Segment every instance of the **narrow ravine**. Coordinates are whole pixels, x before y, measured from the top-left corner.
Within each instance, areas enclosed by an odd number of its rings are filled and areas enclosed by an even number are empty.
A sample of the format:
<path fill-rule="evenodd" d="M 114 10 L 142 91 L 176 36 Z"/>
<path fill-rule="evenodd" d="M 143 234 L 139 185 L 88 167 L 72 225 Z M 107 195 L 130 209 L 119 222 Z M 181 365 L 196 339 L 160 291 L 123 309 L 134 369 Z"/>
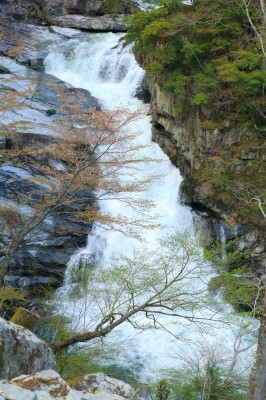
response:
<path fill-rule="evenodd" d="M 71 39 L 67 42 L 51 46 L 49 54 L 45 62 L 47 72 L 79 88 L 88 89 L 101 103 L 104 108 L 111 109 L 118 107 L 125 107 L 131 110 L 141 109 L 148 112 L 148 106 L 144 104 L 134 96 L 144 76 L 144 72 L 137 64 L 131 51 L 130 47 L 125 47 L 121 39 L 122 35 L 110 33 L 102 34 L 92 34 L 86 33 Z M 203 332 L 195 326 L 180 326 L 177 320 L 174 324 L 165 318 L 165 324 L 176 336 L 185 338 L 186 342 L 178 340 L 166 332 L 150 330 L 143 332 L 137 332 L 131 325 L 126 324 L 116 329 L 106 340 L 107 348 L 102 359 L 102 363 L 114 363 L 126 369 L 133 371 L 138 379 L 155 379 L 161 374 L 160 370 L 177 368 L 181 365 L 178 356 L 178 350 L 189 351 L 192 342 L 200 347 L 203 342 L 217 343 L 219 347 L 222 342 L 228 354 L 232 351 L 235 328 L 221 326 L 212 328 L 208 327 Z M 156 245 L 156 239 L 162 236 L 175 231 L 183 232 L 188 231 L 193 235 L 193 221 L 191 209 L 180 204 L 178 193 L 182 178 L 177 168 L 173 166 L 158 146 L 151 141 L 151 132 L 150 117 L 146 116 L 130 126 L 132 130 L 143 133 L 139 136 L 140 143 L 149 146 L 144 150 L 147 157 L 160 160 L 157 165 L 149 163 L 139 174 L 148 174 L 160 171 L 161 177 L 150 184 L 148 189 L 144 196 L 156 203 L 156 213 L 160 215 L 158 222 L 169 227 L 143 233 L 143 237 L 151 247 Z M 129 255 L 134 247 L 142 246 L 136 240 L 123 236 L 120 232 L 108 231 L 95 226 L 93 236 L 89 237 L 87 247 L 74 255 L 69 265 L 68 273 L 77 265 L 91 258 L 99 258 L 106 263 L 110 261 L 113 255 L 122 253 Z M 103 211 L 113 216 L 119 212 L 127 214 L 133 212 L 114 199 L 99 204 Z M 60 296 L 67 292 L 69 282 L 67 278 L 65 286 L 61 291 Z M 232 311 L 229 307 L 225 308 L 229 315 Z"/>

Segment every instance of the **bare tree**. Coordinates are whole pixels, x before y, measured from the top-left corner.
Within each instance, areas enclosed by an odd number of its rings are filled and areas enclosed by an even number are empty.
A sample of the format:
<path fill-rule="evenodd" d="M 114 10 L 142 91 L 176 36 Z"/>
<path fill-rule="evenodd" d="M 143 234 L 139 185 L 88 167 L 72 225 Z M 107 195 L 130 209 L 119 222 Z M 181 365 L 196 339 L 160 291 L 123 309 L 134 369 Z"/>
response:
<path fill-rule="evenodd" d="M 189 353 L 181 350 L 177 353 L 178 360 L 182 362 L 183 366 L 171 379 L 175 381 L 175 386 L 177 386 L 177 398 L 185 400 L 190 400 L 192 397 L 203 400 L 222 399 L 230 400 L 244 399 L 244 393 L 247 383 L 247 373 L 249 368 L 249 364 L 243 363 L 243 359 L 240 359 L 241 354 L 245 354 L 256 342 L 255 340 L 250 343 L 245 343 L 246 331 L 249 326 L 241 326 L 236 333 L 231 354 L 231 348 L 220 342 L 214 344 L 204 341 L 192 344 Z"/>
<path fill-rule="evenodd" d="M 71 117 L 62 120 L 58 127 L 58 136 L 43 147 L 33 149 L 27 147 L 17 151 L 5 151 L 5 160 L 10 162 L 15 158 L 17 163 L 24 163 L 34 151 L 33 167 L 43 174 L 34 179 L 43 187 L 41 201 L 36 202 L 28 212 L 21 206 L 27 204 L 27 195 L 21 195 L 18 207 L 14 206 L 11 211 L 16 218 L 16 224 L 10 224 L 10 205 L 2 207 L 2 232 L 9 228 L 11 232 L 11 239 L 8 244 L 2 266 L 3 274 L 7 274 L 10 260 L 24 238 L 49 216 L 62 212 L 62 207 L 68 206 L 77 201 L 86 205 L 81 209 L 77 209 L 70 218 L 75 222 L 80 221 L 85 224 L 97 222 L 111 229 L 121 230 L 128 235 L 139 237 L 139 228 L 154 228 L 156 224 L 149 213 L 152 203 L 133 194 L 142 192 L 153 177 L 135 178 L 134 172 L 144 162 L 154 161 L 143 157 L 139 151 L 144 147 L 135 143 L 137 133 L 131 134 L 128 125 L 141 117 L 140 111 L 130 112 L 124 109 L 117 109 L 113 111 L 81 110 L 81 102 L 63 107 L 64 113 Z M 128 218 L 122 215 L 111 217 L 100 212 L 97 204 L 97 200 L 102 200 L 115 198 L 138 211 L 138 217 Z M 94 195 L 82 197 L 83 189 L 93 192 L 97 191 L 98 195 Z M 57 162 L 49 163 L 42 160 L 53 160 Z"/>

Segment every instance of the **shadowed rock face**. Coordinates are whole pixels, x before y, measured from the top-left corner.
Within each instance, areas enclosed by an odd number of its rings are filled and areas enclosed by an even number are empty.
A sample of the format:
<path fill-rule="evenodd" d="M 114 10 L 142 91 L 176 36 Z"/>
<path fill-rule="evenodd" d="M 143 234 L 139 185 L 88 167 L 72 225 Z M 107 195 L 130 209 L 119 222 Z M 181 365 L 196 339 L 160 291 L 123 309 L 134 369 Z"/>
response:
<path fill-rule="evenodd" d="M 19 375 L 33 373 L 45 369 L 57 369 L 56 362 L 52 351 L 47 344 L 38 338 L 30 331 L 20 326 L 0 318 L 0 379 L 11 379 Z"/>
<path fill-rule="evenodd" d="M 266 256 L 266 250 L 264 237 L 261 233 L 263 228 L 258 229 L 258 220 L 250 220 L 244 212 L 237 214 L 237 211 L 243 207 L 244 201 L 233 194 L 233 187 L 230 188 L 230 181 L 235 182 L 234 176 L 242 176 L 243 181 L 248 180 L 251 172 L 257 168 L 262 177 L 265 170 L 266 156 L 261 144 L 264 139 L 259 135 L 254 134 L 245 126 L 224 120 L 218 128 L 207 129 L 201 122 L 205 119 L 211 118 L 210 111 L 205 107 L 186 108 L 182 114 L 176 113 L 175 108 L 176 104 L 182 105 L 180 99 L 172 92 L 163 91 L 158 83 L 150 80 L 151 104 L 153 127 L 152 137 L 169 157 L 174 165 L 180 168 L 184 179 L 181 188 L 183 202 L 199 212 L 200 217 L 197 221 L 198 225 L 213 238 L 217 238 L 223 243 L 233 240 L 238 251 L 249 253 L 249 266 L 255 274 L 265 274 Z M 224 174 L 230 178 L 226 185 L 222 184 L 218 179 Z M 261 153 L 257 150 L 261 148 Z"/>
<path fill-rule="evenodd" d="M 93 195 L 89 190 L 83 190 L 77 197 L 75 202 L 70 205 L 61 208 L 58 214 L 49 217 L 23 240 L 19 248 L 14 255 L 9 266 L 9 275 L 5 277 L 5 281 L 8 285 L 19 287 L 23 293 L 27 295 L 35 293 L 40 285 L 48 285 L 54 287 L 58 287 L 62 282 L 66 265 L 73 253 L 80 247 L 85 245 L 88 231 L 90 230 L 90 226 L 80 223 L 74 223 L 71 219 L 73 212 L 79 209 L 82 210 L 88 203 L 92 201 Z M 41 202 L 44 187 L 32 180 L 43 176 L 42 172 L 37 170 L 29 163 L 22 167 L 15 164 L 3 164 L 0 168 L 0 195 L 2 205 L 6 204 L 11 206 L 20 207 L 23 215 L 23 206 L 26 214 L 33 205 Z M 8 233 L 0 233 L 2 245 L 0 249 L 0 256 L 4 256 L 5 252 L 5 245 L 7 245 L 10 239 Z M 22 199 L 23 194 L 27 197 L 26 205 Z"/>
<path fill-rule="evenodd" d="M 9 20 L 13 18 L 17 21 L 37 21 L 50 24 L 59 22 L 55 18 L 59 18 L 67 17 L 63 26 L 61 20 L 59 26 L 76 27 L 81 29 L 107 31 L 120 31 L 122 32 L 126 30 L 126 25 L 121 18 L 117 18 L 118 14 L 122 16 L 140 11 L 138 5 L 132 0 L 45 0 L 34 1 L 26 0 L 22 2 L 18 0 L 5 0 L 0 6 L 0 14 L 3 20 L 6 16 Z M 89 17 L 97 17 L 97 21 Z"/>
<path fill-rule="evenodd" d="M 91 227 L 81 223 L 74 223 L 71 219 L 74 211 L 83 210 L 86 205 L 91 202 L 94 196 L 91 190 L 84 189 L 76 198 L 72 204 L 61 208 L 59 213 L 48 218 L 25 238 L 10 263 L 9 275 L 5 277 L 5 282 L 9 285 L 20 288 L 25 295 L 35 295 L 39 290 L 40 286 L 47 285 L 57 287 L 62 283 L 66 264 L 75 251 L 86 244 L 87 234 Z M 82 98 L 82 107 L 86 113 L 90 107 L 100 109 L 98 102 L 88 91 L 81 89 L 76 90 L 71 86 L 48 74 L 34 71 L 30 68 L 17 64 L 12 60 L 0 56 L 0 91 L 9 90 L 8 86 L 12 83 L 14 91 L 19 90 L 19 80 L 24 77 L 34 77 L 34 91 L 28 99 L 24 99 L 25 107 L 21 110 L 13 110 L 7 113 L 6 117 L 10 120 L 23 119 L 29 123 L 13 138 L 3 136 L 0 141 L 0 150 L 7 149 L 11 147 L 20 148 L 26 145 L 30 145 L 34 148 L 42 146 L 49 141 L 54 140 L 57 133 L 57 121 L 62 118 L 61 105 L 57 93 L 62 94 L 67 101 L 73 103 Z M 38 178 L 45 177 L 44 172 L 35 168 L 34 149 L 31 155 L 24 160 L 16 158 L 7 164 L 0 158 L 0 199 L 1 205 L 5 204 L 16 207 L 29 208 L 42 201 L 44 187 L 38 182 Z M 0 232 L 0 264 L 10 238 L 8 232 Z M 60 167 L 60 160 L 44 159 L 43 164 L 52 165 L 55 169 Z"/>

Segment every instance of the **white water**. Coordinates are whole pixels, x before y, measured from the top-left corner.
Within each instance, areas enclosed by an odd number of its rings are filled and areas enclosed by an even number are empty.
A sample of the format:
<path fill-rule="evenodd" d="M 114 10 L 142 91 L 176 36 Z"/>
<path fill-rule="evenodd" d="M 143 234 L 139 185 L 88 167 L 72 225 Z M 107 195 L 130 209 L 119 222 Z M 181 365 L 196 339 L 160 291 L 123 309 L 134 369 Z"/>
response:
<path fill-rule="evenodd" d="M 132 110 L 148 108 L 133 96 L 143 78 L 144 72 L 137 64 L 129 48 L 124 48 L 119 41 L 121 34 L 85 34 L 70 40 L 66 43 L 52 47 L 49 55 L 46 60 L 46 71 L 52 74 L 76 87 L 87 89 L 102 102 L 103 107 L 111 109 L 118 106 L 126 107 Z M 126 324 L 116 329 L 108 338 L 106 343 L 110 345 L 110 350 L 107 356 L 109 361 L 113 358 L 117 364 L 134 371 L 138 370 L 139 375 L 148 379 L 155 379 L 161 369 L 176 368 L 180 365 L 176 355 L 181 343 L 165 332 L 159 331 L 149 331 L 138 333 L 130 325 Z M 140 143 L 150 145 L 145 151 L 148 157 L 164 160 L 156 165 L 148 164 L 142 174 L 151 173 L 160 169 L 162 177 L 151 184 L 145 196 L 156 203 L 156 213 L 160 214 L 159 222 L 170 227 L 163 231 L 159 228 L 143 235 L 148 242 L 155 247 L 155 240 L 168 232 L 175 230 L 182 232 L 189 230 L 193 236 L 192 217 L 191 211 L 178 202 L 178 190 L 182 179 L 179 172 L 170 162 L 157 145 L 151 142 L 151 131 L 150 118 L 146 117 L 135 123 L 129 128 L 143 134 L 139 137 Z M 107 231 L 96 227 L 94 236 L 89 238 L 87 247 L 73 257 L 68 270 L 74 269 L 78 259 L 85 260 L 92 256 L 109 262 L 114 254 L 119 253 L 131 254 L 133 246 L 141 246 L 135 240 L 128 238 L 117 232 Z M 226 343 L 229 347 L 233 340 L 232 330 L 220 327 L 217 331 L 204 335 L 195 327 L 178 327 L 178 323 L 169 327 L 179 336 L 185 334 L 187 340 L 194 342 L 207 341 L 214 342 L 214 335 L 216 341 Z M 127 208 L 117 201 L 113 200 L 104 202 L 100 205 L 103 211 L 113 216 L 118 212 L 131 213 Z M 189 351 L 189 343 L 182 342 L 182 350 Z M 115 347 L 119 351 L 113 355 Z M 168 320 L 164 321 L 169 324 Z"/>

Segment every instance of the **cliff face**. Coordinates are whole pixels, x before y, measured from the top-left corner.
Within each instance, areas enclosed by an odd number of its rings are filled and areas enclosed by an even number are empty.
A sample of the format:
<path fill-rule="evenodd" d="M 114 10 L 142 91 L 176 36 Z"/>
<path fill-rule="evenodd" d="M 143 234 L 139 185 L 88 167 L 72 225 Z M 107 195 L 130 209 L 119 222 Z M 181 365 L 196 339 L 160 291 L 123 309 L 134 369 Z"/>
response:
<path fill-rule="evenodd" d="M 23 1 L 19 0 L 4 0 L 2 6 L 5 6 L 9 14 L 19 20 L 28 21 L 35 20 L 55 23 L 51 20 L 55 17 L 65 15 L 102 16 L 108 14 L 113 14 L 113 16 L 135 13 L 138 9 L 137 4 L 130 0 L 50 0 L 35 0 L 37 1 L 27 0 Z"/>
<path fill-rule="evenodd" d="M 1 226 L 5 226 L 4 222 L 8 216 L 5 212 L 5 206 L 18 210 L 22 214 L 29 212 L 42 203 L 44 195 L 51 196 L 52 192 L 39 182 L 45 177 L 49 179 L 49 174 L 45 174 L 43 169 L 53 165 L 54 171 L 63 166 L 62 160 L 51 157 L 37 155 L 37 150 L 52 141 L 51 136 L 58 132 L 58 122 L 62 116 L 62 109 L 63 103 L 58 96 L 60 92 L 66 102 L 77 102 L 79 98 L 83 99 L 84 112 L 92 107 L 101 108 L 98 102 L 87 90 L 77 89 L 42 71 L 42 62 L 46 53 L 35 48 L 37 44 L 43 48 L 53 40 L 68 40 L 51 32 L 45 27 L 35 27 L 31 25 L 20 24 L 12 25 L 9 32 L 8 26 L 3 23 L 0 29 L 5 35 L 0 47 L 4 51 L 11 49 L 16 46 L 18 39 L 26 47 L 22 55 L 18 54 L 19 62 L 27 65 L 23 66 L 8 57 L 0 57 L 0 91 L 3 98 L 11 101 L 10 86 L 14 87 L 13 92 L 23 104 L 23 109 L 16 109 L 18 102 L 8 110 L 8 114 L 2 113 L 2 121 L 9 117 L 11 121 L 17 122 L 17 113 L 21 113 L 22 117 L 25 122 L 23 127 L 17 128 L 16 135 L 0 136 L 0 143 L 1 160 L 0 165 L 0 197 L 1 209 L 0 222 Z M 64 205 L 57 214 L 45 219 L 38 227 L 24 238 L 16 252 L 10 261 L 9 272 L 5 277 L 5 283 L 9 286 L 17 287 L 26 295 L 34 296 L 39 293 L 40 287 L 46 285 L 57 288 L 63 281 L 66 265 L 73 253 L 80 247 L 86 245 L 87 235 L 92 226 L 81 222 L 73 222 L 72 216 L 75 211 L 84 209 L 89 201 L 84 199 L 93 198 L 92 190 L 85 188 L 72 204 Z M 7 250 L 7 246 L 13 236 L 13 229 L 3 229 L 0 235 L 0 265 L 3 260 Z M 31 146 L 30 154 L 18 155 L 7 161 L 4 156 L 5 150 L 12 149 L 18 151 L 27 145 Z M 21 81 L 30 86 L 31 90 L 23 97 Z M 10 220 L 17 230 L 21 226 L 15 215 L 11 215 Z M 38 67 L 38 71 L 34 71 L 28 64 Z M 38 164 L 41 160 L 42 166 Z"/>
<path fill-rule="evenodd" d="M 173 93 L 161 91 L 160 86 L 150 78 L 150 89 L 152 97 L 153 140 L 158 143 L 174 164 L 179 167 L 184 177 L 182 189 L 183 201 L 199 211 L 203 211 L 208 214 L 208 218 L 203 218 L 204 225 L 213 236 L 218 237 L 222 242 L 238 238 L 238 246 L 241 251 L 248 249 L 250 253 L 250 260 L 255 270 L 259 270 L 263 273 L 266 266 L 265 247 L 262 232 L 265 228 L 265 223 L 254 198 L 262 183 L 265 166 L 266 154 L 263 135 L 255 129 L 251 130 L 235 121 L 214 122 L 211 113 L 207 108 L 195 106 L 187 109 Z"/>

